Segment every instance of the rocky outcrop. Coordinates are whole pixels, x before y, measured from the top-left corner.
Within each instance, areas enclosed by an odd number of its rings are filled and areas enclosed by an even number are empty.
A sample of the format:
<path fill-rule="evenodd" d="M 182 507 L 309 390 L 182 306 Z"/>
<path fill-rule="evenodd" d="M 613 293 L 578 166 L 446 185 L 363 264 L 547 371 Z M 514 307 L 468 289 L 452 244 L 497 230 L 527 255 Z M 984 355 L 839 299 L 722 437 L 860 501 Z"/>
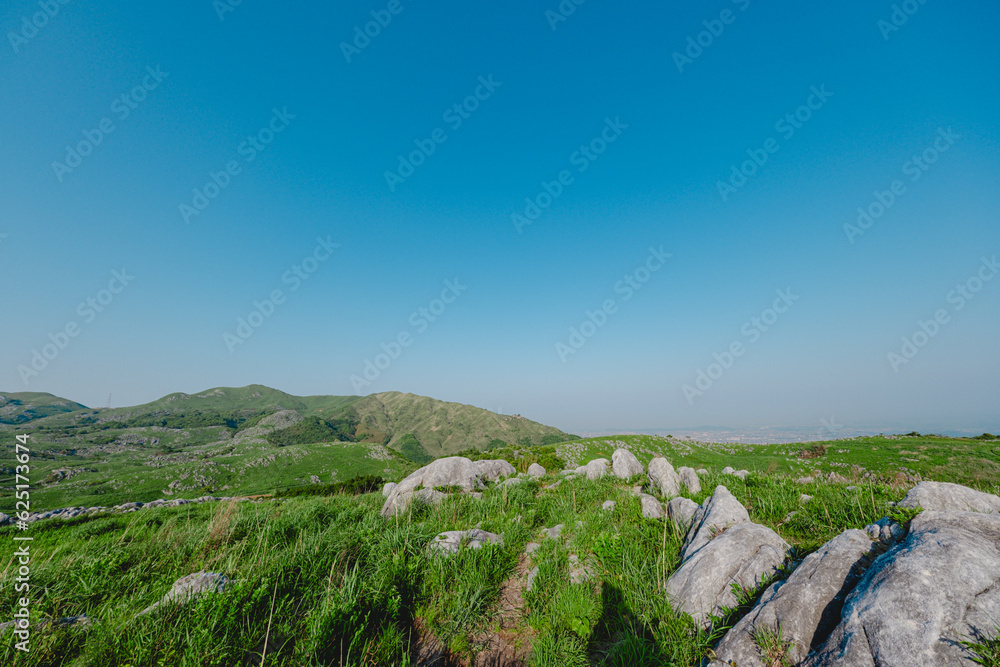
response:
<path fill-rule="evenodd" d="M 732 589 L 734 584 L 745 590 L 756 590 L 765 581 L 776 574 L 785 561 L 789 545 L 771 529 L 751 522 L 746 510 L 725 487 L 720 485 L 708 499 L 693 512 L 686 539 L 681 551 L 681 565 L 667 581 L 667 593 L 672 606 L 677 610 L 690 614 L 695 621 L 706 628 L 711 625 L 711 616 L 721 616 L 724 608 L 737 606 L 738 601 Z M 678 513 L 690 507 L 678 502 L 674 507 Z"/>
<path fill-rule="evenodd" d="M 584 583 L 592 578 L 593 574 L 590 566 L 580 560 L 578 556 L 574 554 L 570 554 L 568 559 L 570 584 L 579 584 Z"/>
<path fill-rule="evenodd" d="M 659 493 L 662 497 L 669 498 L 680 494 L 681 479 L 675 471 L 673 467 L 667 459 L 662 457 L 656 457 L 651 460 L 648 467 L 648 478 L 653 491 Z"/>
<path fill-rule="evenodd" d="M 564 524 L 559 524 L 550 529 L 543 528 L 540 532 L 545 535 L 546 539 L 558 539 L 562 532 L 565 527 Z"/>
<path fill-rule="evenodd" d="M 699 507 L 697 503 L 685 497 L 679 496 L 670 500 L 667 504 L 667 517 L 683 530 L 687 531 L 691 524 L 693 518 Z"/>
<path fill-rule="evenodd" d="M 612 474 L 616 477 L 622 479 L 626 479 L 643 474 L 645 470 L 643 466 L 633 454 L 629 450 L 620 448 L 615 450 L 612 456 Z"/>
<path fill-rule="evenodd" d="M 467 492 L 479 491 L 484 488 L 480 466 L 464 457 L 447 457 L 436 460 L 412 473 L 391 490 L 381 510 L 382 515 L 386 517 L 392 516 L 398 511 L 406 509 L 414 499 L 418 499 L 424 502 L 439 502 L 444 495 L 434 490 L 435 487 L 458 487 Z"/>
<path fill-rule="evenodd" d="M 529 477 L 538 478 L 544 477 L 546 475 L 546 471 L 544 467 L 537 463 L 532 463 L 527 470 L 527 474 Z"/>
<path fill-rule="evenodd" d="M 877 559 L 847 598 L 838 624 L 822 648 L 802 664 L 811 667 L 865 667 L 887 665 L 918 665 L 922 667 L 940 667 L 973 664 L 971 653 L 960 643 L 975 637 L 993 637 L 1000 614 L 1000 514 L 945 510 L 926 510 L 913 519 L 907 537 Z"/>
<path fill-rule="evenodd" d="M 789 664 L 797 664 L 822 643 L 839 621 L 844 599 L 863 572 L 866 557 L 872 549 L 872 541 L 864 531 L 849 530 L 832 539 L 806 558 L 786 580 L 772 585 L 765 591 L 755 607 L 730 630 L 715 649 L 715 660 L 710 667 L 722 667 L 734 664 L 744 667 L 772 667 L 774 657 L 762 654 L 759 638 L 762 633 L 780 633 L 783 642 L 787 642 L 784 655 Z"/>
<path fill-rule="evenodd" d="M 428 546 L 430 552 L 441 554 L 453 554 L 458 552 L 461 548 L 478 549 L 490 544 L 503 545 L 503 538 L 499 535 L 476 528 L 465 531 L 448 531 L 438 534 Z"/>
<path fill-rule="evenodd" d="M 516 474 L 516 471 L 512 464 L 505 460 L 500 459 L 498 460 L 480 460 L 473 462 L 480 471 L 483 479 L 489 481 L 494 482 L 502 478 L 511 476 Z"/>
<path fill-rule="evenodd" d="M 388 482 L 383 485 L 382 491 L 383 498 L 387 498 L 396 487 L 398 485 L 394 482 Z"/>
<path fill-rule="evenodd" d="M 139 616 L 155 612 L 163 606 L 175 604 L 185 604 L 205 594 L 222 592 L 230 582 L 229 578 L 221 573 L 201 571 L 182 577 L 175 581 L 170 590 L 157 602 L 140 612 Z"/>
<path fill-rule="evenodd" d="M 1000 497 L 979 491 L 961 485 L 950 483 L 922 481 L 912 488 L 898 504 L 899 507 L 908 508 L 920 507 L 926 510 L 942 510 L 971 511 L 985 513 L 1000 513 Z"/>
<path fill-rule="evenodd" d="M 677 473 L 682 483 L 688 490 L 692 494 L 700 493 L 702 487 L 701 486 L 698 474 L 693 468 L 682 466 L 677 469 Z"/>
<path fill-rule="evenodd" d="M 719 485 L 714 491 L 712 496 L 704 501 L 694 514 L 681 553 L 681 560 L 684 561 L 699 549 L 710 542 L 715 536 L 730 527 L 742 523 L 749 522 L 749 515 L 744 507 L 728 490 L 725 486 Z"/>
<path fill-rule="evenodd" d="M 638 495 L 640 500 L 641 508 L 641 513 L 644 518 L 653 519 L 662 519 L 665 515 L 662 503 L 652 495 L 642 493 Z"/>
<path fill-rule="evenodd" d="M 755 590 L 767 579 L 775 575 L 784 562 L 789 545 L 771 529 L 757 524 L 746 522 L 729 527 L 687 557 L 667 581 L 666 593 L 675 609 L 690 614 L 695 621 L 704 627 L 711 626 L 711 615 L 721 615 L 724 607 L 734 607 L 739 603 L 732 589 L 734 584 L 745 590 Z"/>
<path fill-rule="evenodd" d="M 588 480 L 595 480 L 605 477 L 608 473 L 610 462 L 606 459 L 600 458 L 590 461 L 585 467 L 585 475 Z"/>

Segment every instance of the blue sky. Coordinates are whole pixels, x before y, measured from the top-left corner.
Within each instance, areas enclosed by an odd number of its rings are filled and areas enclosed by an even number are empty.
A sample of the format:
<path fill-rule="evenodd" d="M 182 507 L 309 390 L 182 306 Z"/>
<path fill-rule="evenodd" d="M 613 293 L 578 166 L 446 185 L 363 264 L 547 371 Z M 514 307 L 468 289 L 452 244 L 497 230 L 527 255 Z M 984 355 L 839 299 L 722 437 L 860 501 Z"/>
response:
<path fill-rule="evenodd" d="M 1000 254 L 998 7 L 988 2 L 916 3 L 860 2 L 819 5 L 723 0 L 680 9 L 661 2 L 627 7 L 591 0 L 558 21 L 559 2 L 532 1 L 515 6 L 445 2 L 243 3 L 203 0 L 148 5 L 77 1 L 50 5 L 48 18 L 36 0 L 10 0 L 0 11 L 0 197 L 0 312 L 4 318 L 0 389 L 54 392 L 90 405 L 143 403 L 170 392 L 261 383 L 298 395 L 405 391 L 516 413 L 572 431 L 713 426 L 816 425 L 833 415 L 839 424 L 998 430 L 1000 288 L 991 259 Z M 880 212 L 867 229 L 853 228 L 860 208 Z M 549 204 L 528 225 L 525 198 Z M 399 162 L 424 146 L 412 173 Z M 721 189 L 736 167 L 752 175 Z M 376 35 L 355 43 L 356 27 Z M 241 330 L 239 318 L 261 324 Z"/>

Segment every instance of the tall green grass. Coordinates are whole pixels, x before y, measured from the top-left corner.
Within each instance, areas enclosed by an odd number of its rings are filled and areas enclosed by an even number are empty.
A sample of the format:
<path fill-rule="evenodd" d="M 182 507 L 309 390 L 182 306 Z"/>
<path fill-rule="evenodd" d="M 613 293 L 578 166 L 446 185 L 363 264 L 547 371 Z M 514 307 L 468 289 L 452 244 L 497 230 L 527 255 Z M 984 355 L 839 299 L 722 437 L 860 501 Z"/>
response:
<path fill-rule="evenodd" d="M 540 571 L 513 622 L 515 634 L 530 644 L 531 662 L 536 666 L 607 665 L 698 665 L 744 609 L 733 610 L 706 631 L 673 610 L 665 593 L 665 581 L 678 566 L 684 535 L 669 522 L 644 519 L 627 481 L 573 479 L 558 483 L 552 477 L 511 486 L 490 486 L 480 498 L 454 494 L 437 507 L 418 506 L 389 519 L 380 516 L 383 499 L 379 493 L 294 498 L 264 503 L 211 503 L 145 510 L 122 515 L 44 521 L 32 525 L 32 622 L 86 614 L 95 620 L 89 628 L 55 628 L 33 633 L 31 654 L 14 651 L 11 634 L 0 645 L 0 664 L 23 666 L 62 665 L 200 666 L 275 665 L 411 665 L 414 646 L 435 641 L 453 661 L 469 660 L 483 649 L 483 638 L 498 631 L 499 601 L 506 584 L 536 565 Z M 722 483 L 748 508 L 752 520 L 774 528 L 795 547 L 796 560 L 845 529 L 862 527 L 885 515 L 906 490 L 884 484 L 859 484 L 856 490 L 825 484 L 798 485 L 790 478 L 752 474 L 745 480 L 720 474 L 703 477 L 703 491 L 690 497 L 700 502 Z M 138 613 L 159 600 L 179 577 L 202 570 L 225 573 L 232 581 L 225 591 L 138 617 Z M 503 543 L 445 557 L 426 548 L 439 532 L 477 527 L 503 536 Z M 13 558 L 0 569 L 0 609 L 15 607 Z M 543 539 L 540 529 L 564 524 L 560 540 Z M 574 560 L 590 574 L 583 583 L 571 583 Z M 529 540 L 542 545 L 528 560 L 523 555 Z M 614 511 L 601 510 L 604 500 L 616 500 Z M 13 528 L 0 529 L 0 540 L 10 539 Z M 800 493 L 815 496 L 802 504 Z M 985 641 L 984 655 L 996 645 Z"/>

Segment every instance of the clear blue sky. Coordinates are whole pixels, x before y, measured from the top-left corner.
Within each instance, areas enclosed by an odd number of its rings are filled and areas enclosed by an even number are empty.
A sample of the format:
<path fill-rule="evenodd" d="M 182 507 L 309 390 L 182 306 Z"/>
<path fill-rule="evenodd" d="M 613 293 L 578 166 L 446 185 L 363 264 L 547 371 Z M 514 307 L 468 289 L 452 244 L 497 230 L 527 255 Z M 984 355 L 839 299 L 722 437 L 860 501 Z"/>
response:
<path fill-rule="evenodd" d="M 515 4 L 447 2 L 242 3 L 225 11 L 224 0 L 136 3 L 73 0 L 46 18 L 36 0 L 9 0 L 0 11 L 0 256 L 2 332 L 0 390 L 53 392 L 91 405 L 143 403 L 170 392 L 261 383 L 295 394 L 344 394 L 399 390 L 516 413 L 572 431 L 698 426 L 816 425 L 833 415 L 838 423 L 999 430 L 1000 281 L 982 261 L 1000 255 L 998 18 L 996 3 L 929 1 L 893 18 L 893 2 L 793 3 L 718 0 L 683 8 L 660 2 L 630 6 L 591 0 L 557 22 L 557 0 Z M 236 328 L 276 289 L 284 301 L 244 341 Z M 530 224 L 511 218 L 544 192 L 543 181 L 558 195 Z M 588 339 L 570 335 L 610 299 L 613 311 Z M 844 230 L 878 199 L 893 203 L 864 230 Z M 941 309 L 943 322 L 914 349 L 903 344 Z M 435 147 L 411 173 L 398 159 L 419 148 Z M 409 342 L 396 359 L 375 357 L 402 333 Z M 371 384 L 360 385 L 367 359 L 385 366 Z M 731 174 L 754 154 L 745 183 Z M 379 17 L 367 44 L 354 33 Z M 35 350 L 52 358 L 28 374 Z M 951 292 L 971 279 L 972 300 Z M 777 289 L 792 294 L 772 314 Z M 621 280 L 648 280 L 636 291 Z M 743 355 L 726 359 L 734 342 Z"/>

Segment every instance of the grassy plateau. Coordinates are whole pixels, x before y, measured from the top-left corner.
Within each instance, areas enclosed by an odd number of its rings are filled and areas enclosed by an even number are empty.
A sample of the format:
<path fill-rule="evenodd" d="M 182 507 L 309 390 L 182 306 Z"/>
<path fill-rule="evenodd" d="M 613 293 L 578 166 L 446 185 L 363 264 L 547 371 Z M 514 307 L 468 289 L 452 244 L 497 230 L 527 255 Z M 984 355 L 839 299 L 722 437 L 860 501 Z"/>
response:
<path fill-rule="evenodd" d="M 993 493 L 1000 492 L 995 441 L 911 435 L 789 445 L 747 446 L 717 445 L 649 436 L 623 436 L 465 452 L 475 458 L 507 458 L 520 472 L 536 461 L 555 474 L 514 485 L 490 485 L 480 498 L 454 493 L 438 507 L 418 506 L 387 520 L 380 515 L 381 493 L 302 496 L 254 502 L 218 502 L 32 524 L 34 622 L 87 614 L 90 624 L 34 631 L 30 654 L 15 651 L 10 640 L 0 645 L 0 665 L 215 665 L 415 665 L 436 657 L 444 665 L 523 664 L 555 667 L 597 665 L 698 665 L 761 591 L 742 591 L 742 603 L 705 630 L 671 609 L 664 592 L 665 581 L 678 566 L 683 537 L 670 522 L 644 519 L 631 488 L 649 483 L 644 479 L 563 480 L 558 472 L 627 446 L 644 463 L 663 453 L 677 466 L 705 467 L 701 492 L 688 496 L 699 503 L 722 483 L 746 506 L 753 521 L 769 526 L 792 544 L 796 561 L 847 528 L 860 528 L 887 515 L 918 478 L 957 482 Z M 223 573 L 233 581 L 224 591 L 138 617 L 138 613 L 161 598 L 177 578 L 202 570 Z M 477 527 L 503 536 L 503 543 L 444 557 L 427 548 L 439 532 Z M 15 607 L 13 556 L 0 569 L 0 608 Z M 998 664 L 996 641 L 978 647 L 984 664 Z M 727 465 L 752 471 L 745 480 L 720 472 Z M 565 525 L 560 539 L 544 539 L 540 529 Z M 0 528 L 0 540 L 10 540 L 16 530 Z M 328 445 L 329 454 L 359 444 Z M 529 541 L 541 545 L 529 556 L 524 551 Z M 530 592 L 526 573 L 538 567 Z M 350 473 L 365 474 L 374 469 L 358 465 Z M 607 500 L 617 501 L 613 511 L 600 507 Z M 411 469 L 403 465 L 393 476 L 398 479 Z"/>

